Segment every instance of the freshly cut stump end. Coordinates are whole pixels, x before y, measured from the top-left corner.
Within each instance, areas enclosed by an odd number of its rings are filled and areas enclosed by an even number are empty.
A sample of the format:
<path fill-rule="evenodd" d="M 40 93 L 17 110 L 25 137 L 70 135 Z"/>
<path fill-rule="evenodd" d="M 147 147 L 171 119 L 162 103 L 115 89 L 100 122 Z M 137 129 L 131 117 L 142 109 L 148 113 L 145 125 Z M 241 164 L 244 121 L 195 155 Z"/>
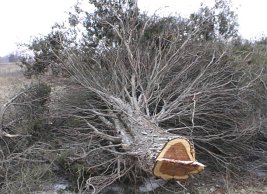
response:
<path fill-rule="evenodd" d="M 167 142 L 160 153 L 156 159 L 156 161 L 153 170 L 154 175 L 165 180 L 169 180 L 173 179 L 178 181 L 180 180 L 184 180 L 188 179 L 190 175 L 199 173 L 200 172 L 204 170 L 205 165 L 202 164 L 196 161 L 195 156 L 195 151 L 193 146 L 188 139 L 180 137 L 175 139 L 174 139 Z"/>

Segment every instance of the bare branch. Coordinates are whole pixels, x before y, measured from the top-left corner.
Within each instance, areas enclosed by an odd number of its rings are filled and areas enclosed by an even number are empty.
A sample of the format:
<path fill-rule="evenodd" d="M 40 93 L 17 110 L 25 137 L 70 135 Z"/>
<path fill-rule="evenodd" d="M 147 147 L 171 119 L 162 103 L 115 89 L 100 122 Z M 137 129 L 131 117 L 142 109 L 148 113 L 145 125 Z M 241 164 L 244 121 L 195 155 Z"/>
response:
<path fill-rule="evenodd" d="M 121 138 L 119 137 L 115 137 L 104 133 L 99 131 L 97 128 L 92 125 L 86 120 L 84 120 L 88 126 L 92 129 L 93 129 L 94 133 L 99 136 L 102 137 L 102 138 L 115 143 L 119 143 L 121 142 Z"/>

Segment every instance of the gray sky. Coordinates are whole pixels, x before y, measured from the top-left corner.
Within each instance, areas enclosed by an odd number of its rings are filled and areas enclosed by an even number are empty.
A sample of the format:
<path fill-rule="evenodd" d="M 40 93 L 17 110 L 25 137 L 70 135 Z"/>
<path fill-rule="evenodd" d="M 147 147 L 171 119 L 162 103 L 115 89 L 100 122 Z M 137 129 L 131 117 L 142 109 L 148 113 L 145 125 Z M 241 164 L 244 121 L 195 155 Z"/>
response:
<path fill-rule="evenodd" d="M 56 22 L 62 21 L 67 18 L 67 13 L 77 0 L 0 0 L 0 24 L 1 28 L 0 33 L 0 57 L 16 50 L 16 43 L 29 41 L 32 36 L 49 33 L 52 25 Z M 263 34 L 267 35 L 267 25 L 265 21 L 267 14 L 266 10 L 267 0 L 232 0 L 233 4 L 239 17 L 240 33 L 244 38 L 251 39 L 262 36 Z M 150 13 L 157 11 L 159 14 L 176 13 L 186 16 L 195 11 L 199 8 L 201 2 L 208 5 L 212 5 L 215 0 L 138 0 L 138 4 L 141 10 L 146 10 Z"/>

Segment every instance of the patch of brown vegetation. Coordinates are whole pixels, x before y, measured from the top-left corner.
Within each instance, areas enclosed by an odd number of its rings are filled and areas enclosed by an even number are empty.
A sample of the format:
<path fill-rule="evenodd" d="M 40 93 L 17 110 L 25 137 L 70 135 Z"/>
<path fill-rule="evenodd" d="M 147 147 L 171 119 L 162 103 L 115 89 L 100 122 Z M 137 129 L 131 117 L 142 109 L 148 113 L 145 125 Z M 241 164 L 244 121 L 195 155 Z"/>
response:
<path fill-rule="evenodd" d="M 25 86 L 30 84 L 31 80 L 26 79 L 23 74 L 23 69 L 18 65 L 14 63 L 9 63 L 7 64 L 0 64 L 0 105 L 6 101 L 9 98 L 16 94 L 16 92 Z"/>

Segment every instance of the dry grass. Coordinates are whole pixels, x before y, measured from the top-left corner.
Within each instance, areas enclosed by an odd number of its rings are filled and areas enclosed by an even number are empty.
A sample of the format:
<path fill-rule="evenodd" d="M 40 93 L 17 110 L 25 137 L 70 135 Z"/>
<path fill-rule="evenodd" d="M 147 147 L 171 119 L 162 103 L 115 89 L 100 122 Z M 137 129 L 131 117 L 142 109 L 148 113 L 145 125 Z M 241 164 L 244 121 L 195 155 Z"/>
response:
<path fill-rule="evenodd" d="M 14 95 L 15 95 L 16 92 L 27 85 L 29 85 L 31 81 L 26 79 L 23 75 L 23 71 L 19 65 L 13 63 L 10 63 L 6 64 L 0 64 L 0 105 L 6 101 L 9 98 Z"/>
<path fill-rule="evenodd" d="M 216 174 L 213 174 L 213 178 L 209 178 L 209 180 L 203 180 L 203 182 L 197 186 L 198 194 L 263 194 L 267 193 L 267 190 L 266 181 L 264 180 L 255 179 L 251 178 L 250 181 L 247 177 L 246 179 L 242 178 L 238 179 L 239 180 L 233 179 L 224 174 L 218 174 L 220 173 Z"/>

